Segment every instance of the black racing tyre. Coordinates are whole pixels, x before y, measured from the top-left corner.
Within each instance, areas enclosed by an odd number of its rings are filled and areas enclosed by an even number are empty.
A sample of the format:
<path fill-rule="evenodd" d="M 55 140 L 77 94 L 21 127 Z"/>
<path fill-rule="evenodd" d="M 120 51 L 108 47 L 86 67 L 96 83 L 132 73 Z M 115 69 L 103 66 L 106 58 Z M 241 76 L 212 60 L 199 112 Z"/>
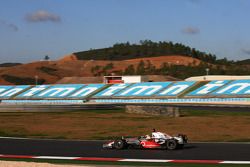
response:
<path fill-rule="evenodd" d="M 176 140 L 172 139 L 169 139 L 168 141 L 167 139 L 166 146 L 168 150 L 173 150 L 177 148 L 177 144 Z"/>
<path fill-rule="evenodd" d="M 124 149 L 126 144 L 124 140 L 117 140 L 114 142 L 114 145 L 115 149 L 116 149 L 121 150 L 119 149 Z"/>

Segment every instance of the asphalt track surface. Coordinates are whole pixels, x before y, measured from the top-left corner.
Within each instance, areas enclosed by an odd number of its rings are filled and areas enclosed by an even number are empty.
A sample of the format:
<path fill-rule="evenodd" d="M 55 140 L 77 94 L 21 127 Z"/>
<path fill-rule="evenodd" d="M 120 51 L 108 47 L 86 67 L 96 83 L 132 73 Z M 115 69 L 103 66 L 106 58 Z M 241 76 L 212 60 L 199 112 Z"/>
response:
<path fill-rule="evenodd" d="M 16 139 L 0 138 L 0 154 L 11 155 L 21 155 L 44 156 L 53 156 L 82 157 L 92 157 L 115 158 L 120 158 L 143 159 L 171 159 L 194 160 L 215 160 L 246 161 L 250 161 L 250 144 L 245 143 L 191 143 L 187 145 L 183 149 L 170 151 L 171 150 L 141 150 L 137 149 L 121 150 L 114 150 L 102 149 L 102 145 L 105 141 L 76 141 L 54 140 L 23 139 Z"/>

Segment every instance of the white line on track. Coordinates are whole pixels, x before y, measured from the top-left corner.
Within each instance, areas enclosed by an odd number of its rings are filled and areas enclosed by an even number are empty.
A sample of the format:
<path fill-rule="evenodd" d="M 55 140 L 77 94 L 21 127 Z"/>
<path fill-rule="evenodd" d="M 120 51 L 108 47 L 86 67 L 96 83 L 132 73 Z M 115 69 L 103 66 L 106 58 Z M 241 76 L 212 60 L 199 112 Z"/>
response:
<path fill-rule="evenodd" d="M 223 162 L 219 162 L 222 164 L 250 164 L 250 161 L 221 161 Z"/>
<path fill-rule="evenodd" d="M 36 159 L 54 159 L 67 160 L 73 160 L 81 157 L 69 157 L 55 156 L 37 156 L 33 158 Z"/>
<path fill-rule="evenodd" d="M 173 160 L 161 160 L 157 159 L 159 160 L 155 159 L 121 159 L 123 160 L 119 160 L 117 161 L 128 162 L 169 162 Z"/>

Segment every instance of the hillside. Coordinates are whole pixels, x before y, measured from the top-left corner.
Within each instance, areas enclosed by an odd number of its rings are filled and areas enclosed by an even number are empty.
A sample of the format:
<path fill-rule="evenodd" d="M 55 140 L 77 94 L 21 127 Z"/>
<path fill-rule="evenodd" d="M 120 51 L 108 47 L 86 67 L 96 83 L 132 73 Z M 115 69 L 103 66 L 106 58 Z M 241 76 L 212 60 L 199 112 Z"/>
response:
<path fill-rule="evenodd" d="M 167 42 L 165 41 L 153 42 L 150 40 L 141 40 L 139 44 L 130 44 L 129 42 L 125 43 L 117 43 L 112 46 L 113 47 L 98 49 L 91 49 L 88 51 L 77 52 L 75 53 L 74 54 L 78 60 L 92 60 L 90 59 L 97 60 L 125 60 L 137 58 L 155 57 L 158 56 L 180 55 L 199 59 L 200 60 L 210 63 L 216 63 L 217 60 L 215 55 L 205 53 L 197 50 L 188 46 L 186 46 L 180 43 Z"/>
<path fill-rule="evenodd" d="M 249 75 L 250 67 L 249 60 L 245 60 L 236 62 L 225 59 L 217 59 L 215 55 L 207 54 L 180 44 L 167 43 L 161 42 L 157 43 L 153 43 L 150 41 L 142 41 L 140 45 L 121 44 L 117 44 L 112 47 L 81 52 L 74 53 L 63 57 L 56 61 L 39 61 L 26 64 L 22 64 L 11 67 L 4 67 L 0 68 L 0 85 L 9 84 L 15 84 L 19 85 L 24 84 L 34 84 L 37 80 L 39 84 L 55 83 L 65 77 L 73 77 L 100 76 L 113 74 L 118 75 L 167 75 L 182 79 L 192 76 L 203 75 L 206 73 L 205 69 L 209 68 L 209 74 L 220 75 Z M 138 54 L 133 55 L 134 51 Z M 116 56 L 110 53 L 116 53 Z M 128 50 L 126 54 L 124 50 Z"/>
<path fill-rule="evenodd" d="M 21 65 L 21 63 L 2 63 L 1 65 L 0 63 L 0 68 L 3 67 L 11 67 L 19 65 Z"/>
<path fill-rule="evenodd" d="M 80 60 L 74 59 L 75 55 L 69 55 L 57 61 L 42 61 L 25 64 L 13 67 L 7 67 L 3 69 L 0 69 L 0 84 L 35 84 L 35 76 L 38 76 L 38 82 L 41 84 L 50 83 L 54 83 L 63 78 L 71 76 L 73 77 L 109 75 L 110 73 L 121 74 L 130 66 L 134 66 L 136 68 L 141 62 L 145 62 L 145 68 L 148 62 L 156 68 L 160 68 L 163 62 L 168 64 L 175 65 L 181 65 L 185 66 L 189 64 L 199 65 L 202 62 L 200 60 L 178 55 L 168 56 L 162 56 L 143 59 L 142 58 L 119 61 L 93 60 Z"/>

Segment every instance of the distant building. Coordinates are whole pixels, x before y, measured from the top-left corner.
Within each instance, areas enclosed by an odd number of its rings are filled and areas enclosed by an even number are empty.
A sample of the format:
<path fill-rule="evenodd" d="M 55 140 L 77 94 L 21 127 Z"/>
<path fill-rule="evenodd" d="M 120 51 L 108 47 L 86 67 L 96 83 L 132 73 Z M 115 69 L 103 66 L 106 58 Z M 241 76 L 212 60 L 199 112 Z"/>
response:
<path fill-rule="evenodd" d="M 170 76 L 160 75 L 129 75 L 125 76 L 104 76 L 104 82 L 105 84 L 110 83 L 110 84 L 119 83 L 132 83 L 149 82 L 155 82 L 172 81 L 176 81 L 180 79 L 178 79 Z"/>
<path fill-rule="evenodd" d="M 82 84 L 101 83 L 108 83 L 112 84 L 119 83 L 130 83 L 149 82 L 154 82 L 173 81 L 178 81 L 179 79 L 170 76 L 158 75 L 130 75 L 126 76 L 105 76 L 87 77 L 65 77 L 55 83 L 60 84 Z"/>

